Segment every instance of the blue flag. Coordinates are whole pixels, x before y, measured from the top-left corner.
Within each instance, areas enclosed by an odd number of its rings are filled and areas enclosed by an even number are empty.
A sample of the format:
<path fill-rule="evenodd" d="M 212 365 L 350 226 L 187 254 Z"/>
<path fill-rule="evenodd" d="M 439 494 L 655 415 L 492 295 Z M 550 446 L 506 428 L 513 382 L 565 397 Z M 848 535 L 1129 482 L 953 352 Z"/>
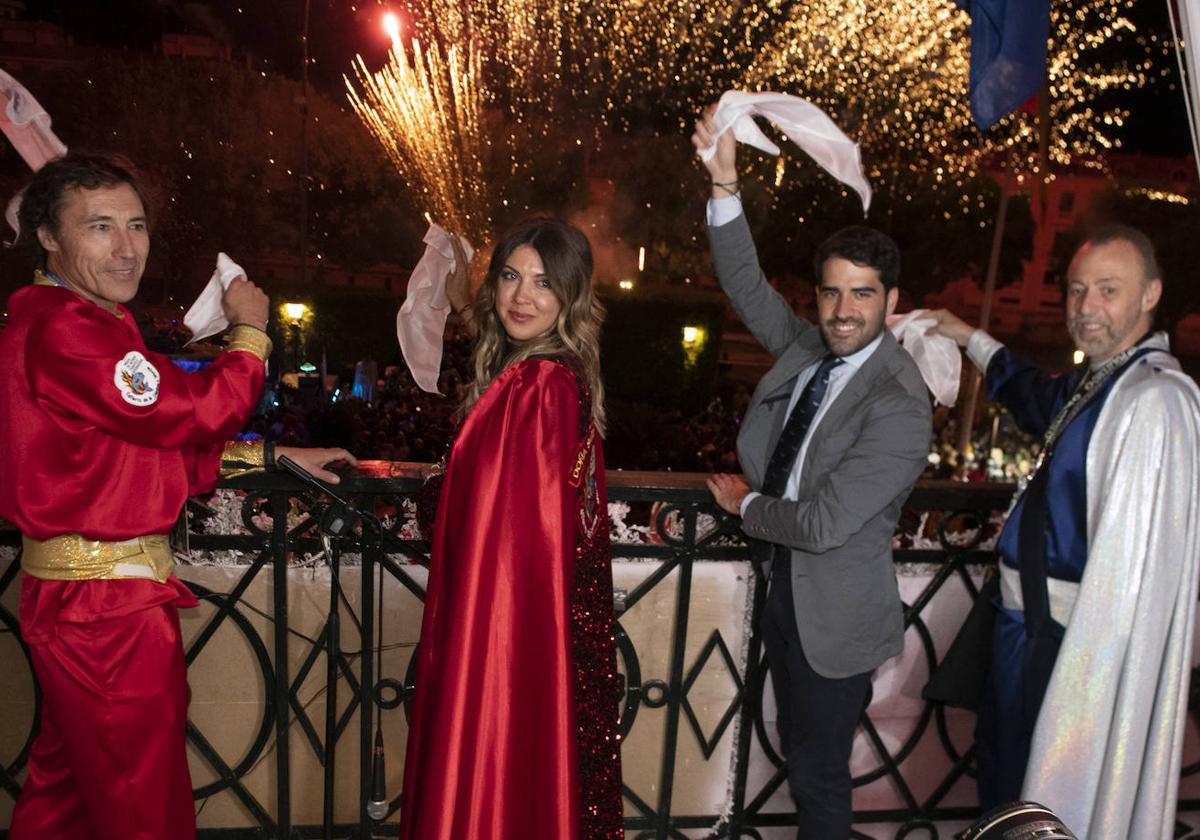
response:
<path fill-rule="evenodd" d="M 970 97 L 971 113 L 977 125 L 986 130 L 1038 92 L 1045 81 L 1050 23 L 1049 0 L 954 0 L 971 15 Z"/>

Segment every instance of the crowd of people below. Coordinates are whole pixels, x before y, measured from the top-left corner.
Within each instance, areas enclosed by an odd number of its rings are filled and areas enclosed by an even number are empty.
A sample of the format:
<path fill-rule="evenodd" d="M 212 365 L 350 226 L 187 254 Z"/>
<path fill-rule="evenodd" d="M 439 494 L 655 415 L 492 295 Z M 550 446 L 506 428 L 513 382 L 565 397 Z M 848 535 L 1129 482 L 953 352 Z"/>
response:
<path fill-rule="evenodd" d="M 275 393 L 273 404 L 252 418 L 246 431 L 251 435 L 294 446 L 329 446 L 339 442 L 362 459 L 433 463 L 440 459 L 453 435 L 458 404 L 452 390 L 441 396 L 420 391 L 404 368 L 389 367 L 378 383 L 373 402 L 351 396 L 321 403 L 286 388 Z M 692 414 L 617 400 L 608 401 L 613 423 L 604 446 L 610 468 L 621 469 L 705 473 L 737 471 L 736 438 L 750 396 L 743 386 L 719 390 L 700 413 Z M 967 481 L 1015 481 L 1027 472 L 1037 455 L 1038 442 L 1018 429 L 1004 409 L 986 405 L 972 433 L 972 459 L 966 474 Z M 956 414 L 945 408 L 935 412 L 929 460 L 923 479 L 947 479 L 958 476 L 960 421 Z M 443 382 L 461 382 L 454 369 L 443 374 Z"/>
<path fill-rule="evenodd" d="M 354 396 L 347 378 L 340 388 L 321 397 L 315 388 L 302 391 L 281 385 L 272 388 L 247 427 L 246 434 L 290 446 L 343 446 L 362 459 L 432 463 L 442 458 L 455 430 L 465 382 L 471 381 L 472 338 L 456 322 L 448 328 L 438 395 L 421 390 L 403 364 L 384 367 L 369 400 Z M 695 413 L 609 397 L 610 424 L 604 443 L 608 467 L 618 469 L 707 473 L 737 471 L 736 439 L 752 393 L 745 384 L 719 379 L 705 408 Z M 965 478 L 970 481 L 1014 481 L 1027 472 L 1039 449 L 1036 440 L 1020 431 L 1001 407 L 986 405 L 976 422 L 972 436 L 972 459 Z M 922 478 L 945 479 L 959 475 L 960 413 L 941 406 L 934 414 L 929 463 Z"/>

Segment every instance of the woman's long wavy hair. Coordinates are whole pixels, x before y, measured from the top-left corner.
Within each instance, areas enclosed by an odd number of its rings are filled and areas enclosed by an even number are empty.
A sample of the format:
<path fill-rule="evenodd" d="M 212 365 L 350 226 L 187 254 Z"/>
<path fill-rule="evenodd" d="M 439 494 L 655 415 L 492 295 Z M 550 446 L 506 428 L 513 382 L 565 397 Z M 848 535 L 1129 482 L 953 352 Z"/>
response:
<path fill-rule="evenodd" d="M 538 218 L 521 223 L 507 232 L 494 248 L 485 281 L 478 292 L 473 308 L 477 333 L 477 343 L 474 355 L 474 380 L 467 390 L 461 409 L 464 417 L 493 380 L 510 365 L 535 357 L 569 357 L 592 392 L 592 419 L 601 436 L 605 429 L 604 394 L 600 371 L 599 340 L 604 308 L 595 295 L 592 281 L 593 259 L 588 239 L 578 228 L 556 219 Z M 514 342 L 507 334 L 496 311 L 497 288 L 500 275 L 512 253 L 524 244 L 533 247 L 541 258 L 549 286 L 562 306 L 554 329 L 542 336 L 522 343 Z"/>

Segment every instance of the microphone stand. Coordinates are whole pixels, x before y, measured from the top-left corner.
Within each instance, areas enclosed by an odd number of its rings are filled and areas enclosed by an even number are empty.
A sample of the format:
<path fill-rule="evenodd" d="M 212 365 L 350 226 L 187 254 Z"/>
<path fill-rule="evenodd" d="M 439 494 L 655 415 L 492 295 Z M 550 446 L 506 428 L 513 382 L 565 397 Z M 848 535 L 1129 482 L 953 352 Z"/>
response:
<path fill-rule="evenodd" d="M 326 533 L 322 523 L 322 531 L 330 573 L 330 600 L 326 628 L 326 651 L 327 655 L 323 771 L 323 840 L 332 840 L 334 819 L 337 695 L 337 673 L 340 639 L 340 605 L 338 599 L 338 592 L 340 588 L 340 549 Z"/>
<path fill-rule="evenodd" d="M 323 840 L 332 840 L 334 819 L 334 795 L 337 728 L 337 705 L 338 659 L 340 655 L 340 617 L 339 598 L 344 599 L 340 584 L 340 550 L 336 541 L 348 537 L 358 523 L 371 526 L 376 537 L 381 538 L 381 524 L 373 514 L 358 509 L 347 499 L 286 456 L 279 456 L 275 464 L 331 499 L 320 515 L 320 529 L 330 567 L 330 605 L 326 628 L 326 700 L 323 769 Z M 367 814 L 377 821 L 386 817 L 388 808 L 380 715 L 376 729 L 372 773 L 372 796 L 367 805 Z M 382 567 L 381 563 L 377 617 L 377 679 L 382 667 Z M 369 656 L 368 640 L 363 637 L 363 656 Z"/>
<path fill-rule="evenodd" d="M 384 760 L 384 746 L 382 732 L 382 708 L 377 713 L 372 762 L 372 773 L 371 794 L 366 806 L 367 817 L 376 822 L 380 822 L 387 817 L 390 805 L 386 790 L 386 778 Z M 375 678 L 377 682 L 382 679 L 383 631 L 383 599 L 384 569 L 381 550 L 380 552 L 378 573 L 376 621 L 376 659 Z M 382 533 L 377 531 L 382 548 Z"/>

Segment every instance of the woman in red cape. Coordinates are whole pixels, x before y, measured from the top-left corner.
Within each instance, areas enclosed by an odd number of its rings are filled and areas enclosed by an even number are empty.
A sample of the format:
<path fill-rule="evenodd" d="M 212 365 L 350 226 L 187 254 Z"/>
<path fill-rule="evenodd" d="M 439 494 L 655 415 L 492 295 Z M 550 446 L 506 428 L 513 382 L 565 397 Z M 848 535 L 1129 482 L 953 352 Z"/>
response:
<path fill-rule="evenodd" d="M 536 220 L 513 229 L 497 245 L 475 304 L 475 378 L 464 401 L 465 416 L 450 452 L 438 502 L 406 757 L 400 837 L 409 840 L 616 840 L 623 837 L 611 565 L 601 437 L 604 418 L 597 343 L 603 311 L 592 290 L 592 256 L 587 238 L 574 227 L 552 220 Z"/>

